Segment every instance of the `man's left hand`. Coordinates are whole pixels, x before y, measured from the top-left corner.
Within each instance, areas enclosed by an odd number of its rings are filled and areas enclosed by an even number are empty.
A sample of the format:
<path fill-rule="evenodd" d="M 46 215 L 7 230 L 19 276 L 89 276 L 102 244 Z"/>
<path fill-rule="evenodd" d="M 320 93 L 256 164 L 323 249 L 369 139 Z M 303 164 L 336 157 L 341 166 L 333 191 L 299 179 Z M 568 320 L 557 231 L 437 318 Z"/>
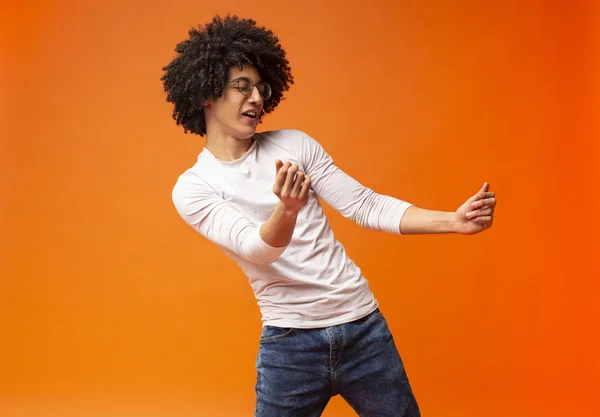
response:
<path fill-rule="evenodd" d="M 489 184 L 486 182 L 479 191 L 458 208 L 456 212 L 455 227 L 455 231 L 460 234 L 471 235 L 481 232 L 491 227 L 493 222 L 495 207 L 497 203 L 494 192 L 489 192 Z"/>

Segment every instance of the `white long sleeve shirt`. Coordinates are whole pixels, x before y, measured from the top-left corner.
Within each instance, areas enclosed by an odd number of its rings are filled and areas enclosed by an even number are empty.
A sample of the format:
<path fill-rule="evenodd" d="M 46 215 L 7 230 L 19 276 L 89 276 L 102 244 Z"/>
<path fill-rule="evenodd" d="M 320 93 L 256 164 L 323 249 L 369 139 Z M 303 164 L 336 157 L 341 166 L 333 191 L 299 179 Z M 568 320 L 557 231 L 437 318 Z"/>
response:
<path fill-rule="evenodd" d="M 298 130 L 280 130 L 255 134 L 253 144 L 243 156 L 234 161 L 220 161 L 205 148 L 199 155 L 197 162 L 179 177 L 174 187 L 172 196 L 175 207 L 185 222 L 206 238 L 216 244 L 238 263 L 248 278 L 261 312 L 263 325 L 300 328 L 316 328 L 337 325 L 363 317 L 377 308 L 377 302 L 360 270 L 347 255 L 342 244 L 336 239 L 322 209 L 318 197 L 345 216 L 363 227 L 400 235 L 400 221 L 410 203 L 379 194 L 361 184 L 338 168 L 320 144 L 308 135 Z M 259 227 L 270 218 L 278 202 L 278 198 L 272 191 L 276 173 L 275 163 L 277 159 L 295 164 L 311 178 L 311 188 L 307 204 L 300 210 L 291 241 L 285 248 L 274 248 L 265 243 L 259 235 Z"/>

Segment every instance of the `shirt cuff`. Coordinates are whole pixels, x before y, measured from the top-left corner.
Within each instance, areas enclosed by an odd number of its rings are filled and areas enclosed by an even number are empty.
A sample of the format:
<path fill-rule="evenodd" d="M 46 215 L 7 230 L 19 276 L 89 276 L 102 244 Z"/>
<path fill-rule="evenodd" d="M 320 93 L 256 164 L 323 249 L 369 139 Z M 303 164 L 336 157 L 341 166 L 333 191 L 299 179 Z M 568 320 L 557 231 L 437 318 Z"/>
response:
<path fill-rule="evenodd" d="M 399 206 L 395 211 L 391 219 L 390 227 L 389 231 L 393 233 L 402 234 L 400 226 L 401 221 L 407 209 L 413 205 L 412 203 L 402 202 Z"/>
<path fill-rule="evenodd" d="M 260 263 L 272 263 L 277 260 L 286 249 L 288 245 L 281 247 L 274 247 L 267 244 L 260 236 L 260 227 L 257 227 L 252 233 L 249 240 L 249 256 Z"/>

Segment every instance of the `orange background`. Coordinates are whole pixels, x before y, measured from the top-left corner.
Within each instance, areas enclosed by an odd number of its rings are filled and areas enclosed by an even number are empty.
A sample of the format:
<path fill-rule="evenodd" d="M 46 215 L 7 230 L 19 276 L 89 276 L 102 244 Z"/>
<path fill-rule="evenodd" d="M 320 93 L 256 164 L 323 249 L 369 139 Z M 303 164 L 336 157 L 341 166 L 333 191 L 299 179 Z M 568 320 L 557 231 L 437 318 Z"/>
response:
<path fill-rule="evenodd" d="M 159 79 L 176 43 L 186 37 L 190 27 L 226 11 L 253 18 L 277 32 L 291 62 L 296 83 L 275 113 L 267 117 L 262 129 L 301 128 L 319 140 L 342 168 L 369 187 L 428 208 L 453 210 L 488 180 L 500 199 L 495 224 L 489 232 L 476 236 L 395 236 L 364 230 L 327 208 L 335 232 L 371 283 L 396 339 L 424 416 L 449 417 L 600 416 L 600 318 L 598 118 L 598 7 L 595 1 L 354 1 L 249 2 L 153 1 L 47 1 L 6 4 L 1 18 L 1 142 L 0 416 L 87 416 L 117 417 L 250 416 L 253 411 L 256 355 L 260 330 L 259 312 L 247 282 L 234 262 L 186 226 L 173 209 L 170 192 L 178 175 L 195 161 L 204 141 L 175 127 Z M 325 411 L 326 417 L 355 415 L 338 396 Z"/>

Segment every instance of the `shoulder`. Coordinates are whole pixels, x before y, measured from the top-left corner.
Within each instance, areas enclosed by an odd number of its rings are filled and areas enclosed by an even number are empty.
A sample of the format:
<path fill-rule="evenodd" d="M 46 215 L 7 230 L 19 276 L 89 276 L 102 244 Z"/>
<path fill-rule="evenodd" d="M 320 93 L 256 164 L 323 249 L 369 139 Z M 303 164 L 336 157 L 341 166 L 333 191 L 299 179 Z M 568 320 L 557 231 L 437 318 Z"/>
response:
<path fill-rule="evenodd" d="M 215 174 L 219 171 L 219 164 L 216 164 L 213 157 L 204 150 L 198 154 L 196 161 L 178 176 L 175 185 L 175 187 L 179 189 L 192 188 L 215 188 L 218 184 L 219 176 Z"/>
<path fill-rule="evenodd" d="M 263 145 L 283 146 L 291 150 L 295 149 L 300 150 L 306 150 L 319 145 L 316 140 L 303 130 L 295 129 L 282 129 L 278 130 L 268 131 L 257 133 L 255 135 Z"/>
<path fill-rule="evenodd" d="M 296 129 L 281 129 L 277 130 L 258 132 L 254 135 L 261 140 L 267 142 L 272 141 L 276 141 L 280 142 L 285 141 L 295 141 L 302 140 L 306 133 L 300 130 Z"/>
<path fill-rule="evenodd" d="M 172 199 L 176 206 L 183 204 L 190 198 L 197 198 L 200 196 L 216 195 L 218 194 L 214 186 L 202 175 L 202 171 L 198 165 L 196 164 L 185 171 L 177 178 L 172 189 Z"/>

